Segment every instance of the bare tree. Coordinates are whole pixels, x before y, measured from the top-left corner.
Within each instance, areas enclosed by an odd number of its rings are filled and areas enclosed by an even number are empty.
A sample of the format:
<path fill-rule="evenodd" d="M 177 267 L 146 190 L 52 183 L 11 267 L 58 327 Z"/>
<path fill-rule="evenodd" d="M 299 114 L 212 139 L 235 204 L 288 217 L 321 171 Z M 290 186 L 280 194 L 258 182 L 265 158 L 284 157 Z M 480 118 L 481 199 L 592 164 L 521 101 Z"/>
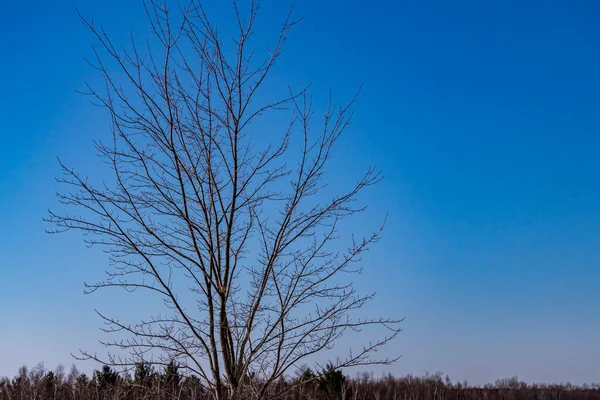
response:
<path fill-rule="evenodd" d="M 98 152 L 111 168 L 114 181 L 97 185 L 61 162 L 65 177 L 58 180 L 71 189 L 57 195 L 62 203 L 79 208 L 79 215 L 50 212 L 47 220 L 55 224 L 54 232 L 76 229 L 83 232 L 87 244 L 102 247 L 108 254 L 112 268 L 104 281 L 85 286 L 88 293 L 107 287 L 149 291 L 163 299 L 167 307 L 153 318 L 129 323 L 101 314 L 110 332 L 120 332 L 116 340 L 101 343 L 127 351 L 127 355 L 111 353 L 104 359 L 84 351 L 81 356 L 117 366 L 131 367 L 141 361 L 166 367 L 173 359 L 187 372 L 197 374 L 216 399 L 274 396 L 270 386 L 313 355 L 332 348 L 342 334 L 375 326 L 381 337 L 332 362 L 333 368 L 392 363 L 396 357 L 373 358 L 373 353 L 398 335 L 400 319 L 357 319 L 354 314 L 373 296 L 356 293 L 350 276 L 361 272 L 361 255 L 379 238 L 382 227 L 360 239 L 339 234 L 339 221 L 365 210 L 355 202 L 359 193 L 381 179 L 375 169 L 369 168 L 348 191 L 327 198 L 325 172 L 334 146 L 351 121 L 353 100 L 346 107 L 335 107 L 330 100 L 316 135 L 311 100 L 307 88 L 268 102 L 259 93 L 280 56 L 291 29 L 297 22 L 288 17 L 271 47 L 260 62 L 250 45 L 259 4 L 251 1 L 245 13 L 234 0 L 233 9 L 237 23 L 235 39 L 225 41 L 198 1 L 171 8 L 150 0 L 144 6 L 158 48 L 131 40 L 130 49 L 117 47 L 102 28 L 82 18 L 99 43 L 92 64 L 104 78 L 105 88 L 101 91 L 88 85 L 89 94 L 111 114 L 111 141 L 97 143 Z M 282 131 L 263 131 L 273 113 L 287 113 L 290 122 Z"/>

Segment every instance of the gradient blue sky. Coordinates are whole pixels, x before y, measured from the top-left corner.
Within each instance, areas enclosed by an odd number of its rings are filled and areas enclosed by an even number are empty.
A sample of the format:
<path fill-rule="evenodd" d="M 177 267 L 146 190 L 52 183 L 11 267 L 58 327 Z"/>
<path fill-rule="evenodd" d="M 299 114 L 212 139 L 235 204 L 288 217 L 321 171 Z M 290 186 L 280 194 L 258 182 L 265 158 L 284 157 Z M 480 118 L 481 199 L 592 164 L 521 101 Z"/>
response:
<path fill-rule="evenodd" d="M 368 310 L 406 317 L 405 330 L 390 351 L 403 353 L 403 359 L 384 370 L 397 374 L 443 371 L 455 379 L 481 383 L 516 374 L 526 381 L 600 381 L 600 179 L 600 74 L 600 4 L 593 1 L 330 1 L 298 0 L 295 13 L 307 17 L 292 35 L 287 52 L 276 70 L 277 79 L 297 86 L 312 81 L 317 95 L 331 88 L 344 99 L 362 82 L 366 85 L 357 106 L 356 118 L 336 159 L 340 177 L 376 162 L 386 179 L 364 198 L 376 212 L 390 211 L 385 237 L 366 259 L 372 267 L 360 284 L 364 290 L 377 289 L 379 296 Z M 136 310 L 144 306 L 134 298 L 117 304 L 108 293 L 82 296 L 82 282 L 102 277 L 106 259 L 99 251 L 86 249 L 77 235 L 48 236 L 42 218 L 55 203 L 57 156 L 93 176 L 94 170 L 92 140 L 108 134 L 106 114 L 74 91 L 99 78 L 82 58 L 89 55 L 92 39 L 79 22 L 73 6 L 105 25 L 118 41 L 126 38 L 129 28 L 144 29 L 139 1 L 24 0 L 5 3 L 0 11 L 0 121 L 0 375 L 12 375 L 19 365 L 44 361 L 48 367 L 73 362 L 69 354 L 81 347 L 95 349 L 100 323 L 92 308 Z M 260 22 L 268 26 L 281 19 L 290 3 L 265 0 Z"/>

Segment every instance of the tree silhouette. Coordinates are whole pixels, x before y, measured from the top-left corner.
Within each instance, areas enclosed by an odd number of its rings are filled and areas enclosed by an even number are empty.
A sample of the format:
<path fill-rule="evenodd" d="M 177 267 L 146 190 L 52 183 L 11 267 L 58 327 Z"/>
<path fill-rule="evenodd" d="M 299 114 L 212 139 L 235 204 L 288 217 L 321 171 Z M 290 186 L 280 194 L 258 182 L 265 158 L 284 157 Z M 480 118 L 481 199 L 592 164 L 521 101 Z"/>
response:
<path fill-rule="evenodd" d="M 146 387 L 150 386 L 153 379 L 155 378 L 156 374 L 152 365 L 145 362 L 141 362 L 136 364 L 134 375 L 134 382 L 139 385 Z"/>
<path fill-rule="evenodd" d="M 356 314 L 374 295 L 360 293 L 354 288 L 354 277 L 362 271 L 361 257 L 380 237 L 384 221 L 359 237 L 341 227 L 344 220 L 365 211 L 366 205 L 358 203 L 360 193 L 379 182 L 379 173 L 371 166 L 344 190 L 328 190 L 328 167 L 337 143 L 352 120 L 354 99 L 342 107 L 335 106 L 330 98 L 317 121 L 307 87 L 271 98 L 263 91 L 296 22 L 288 16 L 264 57 L 251 46 L 259 3 L 249 0 L 246 14 L 234 0 L 233 14 L 234 32 L 223 34 L 209 18 L 200 0 L 171 10 L 166 3 L 148 1 L 145 8 L 156 46 L 132 42 L 128 50 L 114 44 L 104 30 L 89 20 L 82 20 L 100 43 L 92 63 L 105 80 L 105 92 L 89 86 L 89 95 L 109 112 L 111 122 L 110 137 L 97 142 L 97 149 L 113 178 L 95 183 L 61 162 L 67 192 L 57 194 L 61 202 L 79 210 L 80 214 L 51 213 L 47 220 L 56 225 L 54 232 L 80 230 L 89 245 L 102 247 L 108 255 L 111 267 L 105 280 L 86 286 L 88 293 L 114 286 L 130 292 L 145 291 L 161 298 L 166 306 L 147 319 L 130 323 L 102 314 L 108 333 L 118 333 L 119 339 L 102 343 L 117 350 L 103 359 L 84 351 L 80 357 L 129 368 L 143 361 L 164 367 L 174 358 L 186 372 L 195 374 L 217 399 L 235 400 L 247 391 L 257 398 L 264 398 L 271 385 L 280 381 L 306 359 L 331 348 L 344 334 L 377 327 L 363 344 L 334 360 L 334 368 L 393 363 L 398 357 L 375 357 L 375 351 L 398 336 L 401 320 L 392 318 L 358 318 Z M 249 371 L 256 373 L 255 388 L 247 388 Z"/>
<path fill-rule="evenodd" d="M 346 378 L 340 370 L 335 368 L 334 364 L 328 363 L 318 378 L 318 386 L 319 390 L 327 400 L 341 400 L 343 391 L 346 380 Z"/>
<path fill-rule="evenodd" d="M 175 361 L 171 360 L 165 369 L 164 374 L 164 380 L 166 389 L 171 398 L 176 398 L 180 387 L 181 377 L 179 373 L 179 369 Z"/>
<path fill-rule="evenodd" d="M 93 374 L 93 380 L 95 384 L 100 391 L 104 391 L 109 389 L 115 386 L 117 382 L 118 378 L 118 373 L 109 366 L 105 364 L 100 371 L 95 370 Z"/>

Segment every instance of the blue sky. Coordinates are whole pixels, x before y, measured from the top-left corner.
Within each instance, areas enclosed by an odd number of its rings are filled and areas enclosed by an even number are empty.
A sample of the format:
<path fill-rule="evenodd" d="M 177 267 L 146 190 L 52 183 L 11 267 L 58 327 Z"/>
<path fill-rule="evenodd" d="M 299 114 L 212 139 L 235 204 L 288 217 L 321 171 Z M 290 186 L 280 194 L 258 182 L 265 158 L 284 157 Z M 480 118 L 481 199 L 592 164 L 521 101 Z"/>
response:
<path fill-rule="evenodd" d="M 457 379 L 481 383 L 516 374 L 527 381 L 600 381 L 600 313 L 600 246 L 600 157 L 600 77 L 600 5 L 591 1 L 402 1 L 301 1 L 294 10 L 305 18 L 292 35 L 286 52 L 275 73 L 275 81 L 298 86 L 312 81 L 316 99 L 331 90 L 344 100 L 363 82 L 365 86 L 356 108 L 356 117 L 337 153 L 335 177 L 350 176 L 374 162 L 386 179 L 362 198 L 376 215 L 390 214 L 384 237 L 366 259 L 368 268 L 359 286 L 365 290 L 377 290 L 378 298 L 367 310 L 406 318 L 405 330 L 389 351 L 404 354 L 400 362 L 383 370 L 398 374 L 442 371 Z M 83 297 L 82 282 L 100 278 L 107 262 L 99 251 L 86 249 L 77 234 L 47 236 L 42 218 L 55 203 L 57 156 L 94 177 L 92 140 L 108 135 L 106 114 L 74 91 L 99 78 L 82 58 L 90 55 L 91 37 L 79 22 L 74 7 L 106 26 L 117 42 L 126 38 L 129 29 L 143 29 L 144 23 L 138 1 L 54 1 L 29 0 L 5 4 L 0 13 L 0 95 L 1 143 L 0 152 L 0 375 L 12 375 L 19 365 L 44 361 L 49 367 L 73 362 L 69 354 L 81 347 L 96 349 L 100 323 L 92 310 L 140 309 L 145 305 L 133 297 L 119 303 L 107 293 Z M 269 29 L 285 15 L 289 1 L 265 1 L 259 23 Z"/>

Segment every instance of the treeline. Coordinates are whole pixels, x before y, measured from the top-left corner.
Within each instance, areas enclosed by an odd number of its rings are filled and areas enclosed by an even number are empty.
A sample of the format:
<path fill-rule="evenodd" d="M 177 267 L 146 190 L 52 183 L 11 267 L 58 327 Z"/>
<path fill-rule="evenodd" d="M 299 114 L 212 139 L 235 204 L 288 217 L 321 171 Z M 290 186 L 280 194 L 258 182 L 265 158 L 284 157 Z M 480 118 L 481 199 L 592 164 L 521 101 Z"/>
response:
<path fill-rule="evenodd" d="M 364 374 L 354 378 L 345 377 L 339 370 L 328 368 L 316 374 L 307 368 L 302 375 L 294 378 L 282 379 L 273 384 L 265 398 L 275 397 L 285 400 L 455 400 L 567 400 L 600 399 L 600 384 L 577 386 L 569 384 L 551 385 L 530 385 L 515 378 L 503 379 L 481 387 L 476 387 L 463 382 L 454 382 L 440 373 L 423 377 L 406 376 L 397 378 L 392 376 L 377 378 Z M 41 364 L 31 369 L 22 366 L 14 378 L 0 378 L 0 400 L 184 400 L 208 400 L 212 398 L 196 376 L 181 376 L 176 365 L 172 362 L 160 372 L 145 364 L 139 364 L 132 373 L 118 373 L 107 365 L 90 376 L 81 373 L 74 367 L 67 373 L 62 366 L 53 371 L 46 370 Z M 248 400 L 256 397 L 252 390 L 252 377 L 248 377 Z"/>

